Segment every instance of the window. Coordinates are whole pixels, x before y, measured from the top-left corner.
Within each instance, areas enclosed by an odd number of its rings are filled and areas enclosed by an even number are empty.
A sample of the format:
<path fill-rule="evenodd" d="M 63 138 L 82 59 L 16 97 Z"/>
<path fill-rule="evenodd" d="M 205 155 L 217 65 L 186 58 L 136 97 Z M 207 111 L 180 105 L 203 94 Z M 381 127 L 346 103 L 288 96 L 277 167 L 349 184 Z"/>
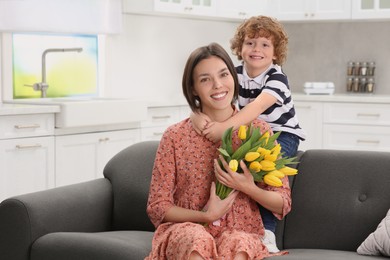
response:
<path fill-rule="evenodd" d="M 90 96 L 94 96 L 98 95 L 98 36 L 94 35 L 66 35 L 16 33 L 12 35 L 12 67 L 13 89 L 13 99 L 30 98 L 37 98 L 41 97 L 41 91 L 37 91 L 33 89 L 34 84 L 43 82 L 48 84 L 46 97 Z"/>

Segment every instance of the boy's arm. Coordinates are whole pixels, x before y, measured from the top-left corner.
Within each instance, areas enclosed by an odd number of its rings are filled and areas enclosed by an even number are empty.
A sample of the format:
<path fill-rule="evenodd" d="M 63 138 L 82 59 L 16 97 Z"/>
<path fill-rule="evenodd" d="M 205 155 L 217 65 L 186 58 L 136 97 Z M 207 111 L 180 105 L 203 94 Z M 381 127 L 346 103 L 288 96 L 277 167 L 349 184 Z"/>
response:
<path fill-rule="evenodd" d="M 190 117 L 193 127 L 197 133 L 201 135 L 203 130 L 206 128 L 207 124 L 211 122 L 210 118 L 206 115 L 200 112 L 195 112 L 197 113 L 191 112 Z"/>
<path fill-rule="evenodd" d="M 234 129 L 238 129 L 240 125 L 246 125 L 254 120 L 267 109 L 275 103 L 277 102 L 277 99 L 273 96 L 267 93 L 262 92 L 255 100 L 248 104 L 235 115 L 227 120 L 219 123 L 215 122 L 211 124 L 206 125 L 207 128 L 203 130 L 202 134 L 206 136 L 210 140 L 215 142 L 221 139 L 223 133 L 227 129 L 233 126 Z"/>

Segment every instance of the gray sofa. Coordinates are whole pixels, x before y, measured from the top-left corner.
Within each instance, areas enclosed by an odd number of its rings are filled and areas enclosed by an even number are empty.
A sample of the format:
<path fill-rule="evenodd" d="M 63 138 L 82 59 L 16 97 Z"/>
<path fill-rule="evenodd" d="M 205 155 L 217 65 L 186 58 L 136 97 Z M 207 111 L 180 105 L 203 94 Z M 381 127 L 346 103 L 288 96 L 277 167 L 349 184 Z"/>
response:
<path fill-rule="evenodd" d="M 149 253 L 154 229 L 146 213 L 146 206 L 150 177 L 158 141 L 151 141 L 136 144 L 127 148 L 116 155 L 107 165 L 102 179 L 9 198 L 0 204 L 0 258 L 6 260 L 117 260 L 142 259 Z M 390 207 L 390 153 L 325 150 L 309 150 L 299 155 L 299 173 L 292 182 L 293 209 L 282 222 L 278 223 L 277 238 L 279 247 L 286 249 L 291 253 L 271 259 L 313 259 L 317 260 L 348 259 L 389 259 L 384 257 L 361 256 L 356 253 L 357 246 L 375 229 Z"/>

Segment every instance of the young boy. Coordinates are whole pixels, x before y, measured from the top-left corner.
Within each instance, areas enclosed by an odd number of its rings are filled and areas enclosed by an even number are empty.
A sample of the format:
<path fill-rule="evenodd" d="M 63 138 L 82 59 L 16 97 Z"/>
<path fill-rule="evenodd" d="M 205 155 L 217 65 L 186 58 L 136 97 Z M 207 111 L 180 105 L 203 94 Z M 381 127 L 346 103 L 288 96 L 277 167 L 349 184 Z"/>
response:
<path fill-rule="evenodd" d="M 282 72 L 281 65 L 286 61 L 288 37 L 281 24 L 273 18 L 265 16 L 256 16 L 244 21 L 238 28 L 231 42 L 231 47 L 233 54 L 237 55 L 238 60 L 242 60 L 242 64 L 236 68 L 240 85 L 238 104 L 241 111 L 229 119 L 223 122 L 213 122 L 201 112 L 192 114 L 191 119 L 197 132 L 216 142 L 220 140 L 224 131 L 230 127 L 238 128 L 239 126 L 248 124 L 257 117 L 266 121 L 271 127 L 274 132 L 282 132 L 277 140 L 281 145 L 284 156 L 294 157 L 297 152 L 300 140 L 305 140 L 305 133 L 300 127 L 295 111 L 287 76 Z M 270 252 L 279 252 L 275 240 L 276 219 L 270 211 L 262 207 L 261 211 L 264 224 L 266 230 L 264 240 Z"/>

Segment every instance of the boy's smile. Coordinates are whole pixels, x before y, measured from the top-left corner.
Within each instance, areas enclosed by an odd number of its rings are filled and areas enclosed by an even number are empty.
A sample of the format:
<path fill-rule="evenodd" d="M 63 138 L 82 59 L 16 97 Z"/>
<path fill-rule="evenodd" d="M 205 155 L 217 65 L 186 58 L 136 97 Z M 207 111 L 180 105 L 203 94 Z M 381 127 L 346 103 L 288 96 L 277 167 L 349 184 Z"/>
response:
<path fill-rule="evenodd" d="M 250 38 L 246 36 L 244 42 L 242 46 L 241 55 L 244 62 L 245 68 L 249 76 L 253 78 L 259 75 L 265 71 L 273 62 L 276 58 L 274 54 L 274 48 L 272 40 L 264 37 Z"/>

